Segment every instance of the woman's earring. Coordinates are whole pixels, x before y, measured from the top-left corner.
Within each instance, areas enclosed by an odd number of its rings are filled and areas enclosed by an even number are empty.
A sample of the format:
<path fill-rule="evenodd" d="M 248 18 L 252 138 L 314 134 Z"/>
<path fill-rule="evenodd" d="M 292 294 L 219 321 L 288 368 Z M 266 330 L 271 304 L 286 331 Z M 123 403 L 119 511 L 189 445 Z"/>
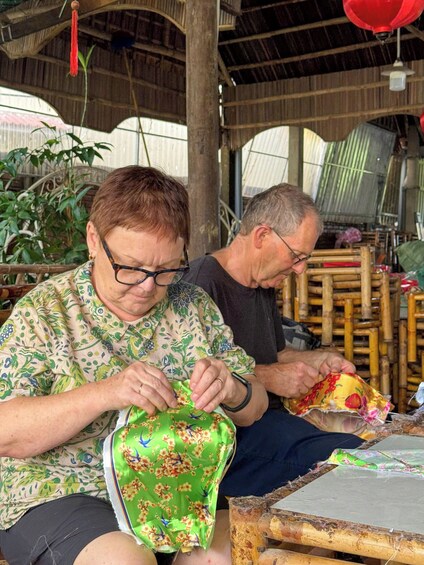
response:
<path fill-rule="evenodd" d="M 96 258 L 95 257 L 93 253 L 91 252 L 89 252 L 89 260 L 92 261 Z"/>

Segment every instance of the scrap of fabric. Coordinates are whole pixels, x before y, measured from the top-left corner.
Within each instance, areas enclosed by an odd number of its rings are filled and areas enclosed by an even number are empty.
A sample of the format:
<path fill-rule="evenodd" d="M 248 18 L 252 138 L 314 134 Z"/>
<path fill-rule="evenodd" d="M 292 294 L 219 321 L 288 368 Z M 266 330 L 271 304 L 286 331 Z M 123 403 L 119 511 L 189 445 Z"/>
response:
<path fill-rule="evenodd" d="M 424 450 L 419 449 L 409 450 L 389 450 L 385 451 L 373 450 L 349 449 L 337 449 L 331 455 L 327 461 L 328 463 L 341 466 L 352 466 L 366 468 L 378 471 L 411 474 L 424 477 Z"/>

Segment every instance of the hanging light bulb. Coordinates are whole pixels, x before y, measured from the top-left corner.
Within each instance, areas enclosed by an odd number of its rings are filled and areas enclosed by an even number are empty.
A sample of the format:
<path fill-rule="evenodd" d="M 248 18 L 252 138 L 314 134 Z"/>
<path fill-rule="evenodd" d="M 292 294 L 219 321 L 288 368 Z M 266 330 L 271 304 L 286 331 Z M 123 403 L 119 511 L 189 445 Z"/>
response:
<path fill-rule="evenodd" d="M 417 19 L 424 10 L 424 0 L 343 0 L 344 11 L 349 20 L 357 26 L 364 29 L 371 30 L 377 38 L 384 42 L 392 33 L 394 29 L 405 26 Z"/>
<path fill-rule="evenodd" d="M 380 73 L 384 76 L 389 76 L 389 89 L 392 91 L 401 91 L 405 90 L 406 86 L 406 77 L 414 74 L 414 71 L 410 69 L 405 65 L 403 63 L 401 59 L 400 48 L 400 27 L 397 30 L 397 57 L 395 61 L 392 66 L 385 70 Z"/>

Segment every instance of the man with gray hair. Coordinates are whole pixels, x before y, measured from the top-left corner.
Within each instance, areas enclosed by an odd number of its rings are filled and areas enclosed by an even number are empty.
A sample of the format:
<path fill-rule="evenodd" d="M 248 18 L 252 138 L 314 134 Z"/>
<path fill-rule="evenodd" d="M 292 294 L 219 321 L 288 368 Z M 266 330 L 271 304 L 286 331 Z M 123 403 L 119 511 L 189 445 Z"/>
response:
<path fill-rule="evenodd" d="M 255 372 L 267 390 L 270 400 L 270 407 L 263 417 L 251 426 L 237 429 L 237 451 L 231 466 L 221 484 L 220 493 L 227 496 L 262 495 L 309 471 L 317 462 L 325 460 L 337 447 L 354 448 L 363 443 L 360 438 L 351 434 L 323 432 L 308 422 L 285 411 L 279 398 L 298 398 L 304 395 L 329 372 L 355 372 L 355 367 L 337 352 L 328 350 L 298 351 L 286 347 L 280 315 L 276 303 L 275 290 L 292 271 L 300 275 L 304 270 L 308 259 L 322 230 L 322 221 L 312 199 L 298 188 L 287 184 L 280 184 L 254 196 L 251 200 L 242 219 L 240 230 L 229 246 L 193 261 L 185 279 L 204 288 L 220 308 L 226 324 L 232 328 L 235 342 L 257 361 Z"/>

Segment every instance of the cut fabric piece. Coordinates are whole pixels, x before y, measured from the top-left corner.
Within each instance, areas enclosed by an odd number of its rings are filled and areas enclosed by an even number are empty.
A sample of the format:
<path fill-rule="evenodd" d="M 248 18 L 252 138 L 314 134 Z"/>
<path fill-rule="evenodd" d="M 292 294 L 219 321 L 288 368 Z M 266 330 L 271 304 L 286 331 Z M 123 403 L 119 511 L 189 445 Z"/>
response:
<path fill-rule="evenodd" d="M 133 406 L 121 412 L 115 431 L 106 438 L 104 446 L 104 463 L 107 488 L 121 530 L 134 535 L 147 547 L 160 552 L 190 551 L 196 547 L 208 548 L 212 539 L 214 528 L 218 488 L 234 446 L 235 425 L 221 409 L 210 414 L 194 408 L 188 381 L 171 382 L 179 405 L 150 417 L 142 410 Z"/>
<path fill-rule="evenodd" d="M 326 431 L 354 433 L 366 439 L 370 439 L 373 435 L 373 428 L 383 424 L 392 405 L 390 401 L 369 385 L 358 375 L 350 373 L 329 373 L 323 380 L 318 383 L 305 395 L 298 399 L 284 399 L 284 405 L 289 412 L 295 415 L 303 417 L 320 429 Z"/>
<path fill-rule="evenodd" d="M 411 450 L 388 450 L 384 451 L 376 450 L 346 449 L 336 449 L 331 455 L 327 461 L 332 464 L 342 466 L 356 466 L 381 471 L 404 473 L 416 475 L 424 477 L 424 451 L 419 449 Z"/>

